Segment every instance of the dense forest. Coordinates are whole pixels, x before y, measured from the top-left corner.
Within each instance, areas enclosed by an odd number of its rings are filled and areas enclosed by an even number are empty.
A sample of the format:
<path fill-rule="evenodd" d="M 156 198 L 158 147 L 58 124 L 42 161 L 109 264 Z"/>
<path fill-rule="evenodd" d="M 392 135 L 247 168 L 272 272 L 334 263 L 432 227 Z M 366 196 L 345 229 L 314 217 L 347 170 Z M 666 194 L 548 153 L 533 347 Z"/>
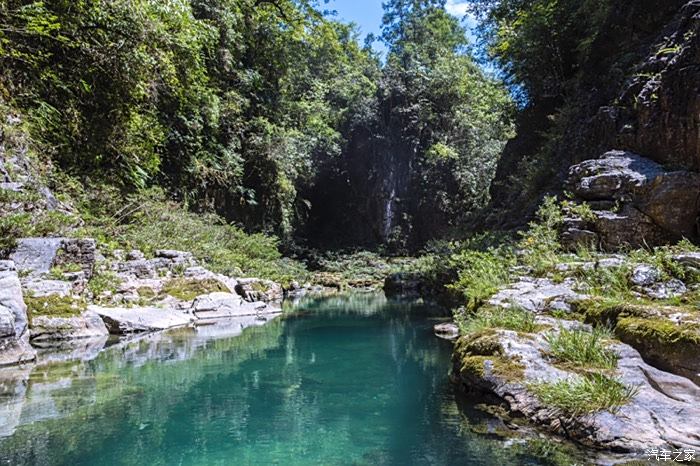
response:
<path fill-rule="evenodd" d="M 355 26 L 340 23 L 311 1 L 226 1 L 4 2 L 0 8 L 3 113 L 18 111 L 23 115 L 40 155 L 87 187 L 108 183 L 128 193 L 156 186 L 194 211 L 214 211 L 248 230 L 275 234 L 286 242 L 307 238 L 318 244 L 392 244 L 396 247 L 416 246 L 460 224 L 488 201 L 488 188 L 505 141 L 512 136 L 511 100 L 503 85 L 483 72 L 470 55 L 463 25 L 444 10 L 444 1 L 393 1 L 386 4 L 382 38 L 390 52 L 383 62 L 369 45 L 361 46 Z"/>

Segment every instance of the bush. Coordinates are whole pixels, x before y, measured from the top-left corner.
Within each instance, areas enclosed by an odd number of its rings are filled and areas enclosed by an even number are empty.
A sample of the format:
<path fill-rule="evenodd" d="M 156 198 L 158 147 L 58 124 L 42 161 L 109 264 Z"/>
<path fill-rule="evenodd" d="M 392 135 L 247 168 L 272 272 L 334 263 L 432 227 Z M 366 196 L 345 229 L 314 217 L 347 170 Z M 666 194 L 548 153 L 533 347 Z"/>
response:
<path fill-rule="evenodd" d="M 450 262 L 458 272 L 458 279 L 455 283 L 448 285 L 448 288 L 460 292 L 468 301 L 468 307 L 473 310 L 481 306 L 487 299 L 498 291 L 499 287 L 507 284 L 510 280 L 509 269 L 515 262 L 513 257 L 502 251 L 493 249 L 486 252 L 467 250 L 451 257 Z"/>
<path fill-rule="evenodd" d="M 244 275 L 275 280 L 285 284 L 293 280 L 303 279 L 309 274 L 302 265 L 291 260 L 282 258 L 276 238 L 262 234 L 248 234 L 235 226 L 228 224 L 218 215 L 207 213 L 199 214 L 188 211 L 180 204 L 166 200 L 164 193 L 156 188 L 126 197 L 126 202 L 117 202 L 119 192 L 107 190 L 96 193 L 83 193 L 79 195 L 83 216 L 91 223 L 80 232 L 84 236 L 91 236 L 97 239 L 103 248 L 140 249 L 149 256 L 159 249 L 173 249 L 191 252 L 212 271 L 238 276 Z"/>

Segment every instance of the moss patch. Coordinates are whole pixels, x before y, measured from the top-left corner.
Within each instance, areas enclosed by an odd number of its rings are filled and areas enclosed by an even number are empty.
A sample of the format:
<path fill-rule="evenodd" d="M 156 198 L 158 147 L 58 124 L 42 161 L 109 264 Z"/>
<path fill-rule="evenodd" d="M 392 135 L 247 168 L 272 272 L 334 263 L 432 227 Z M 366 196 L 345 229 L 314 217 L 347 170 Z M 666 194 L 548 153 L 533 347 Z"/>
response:
<path fill-rule="evenodd" d="M 24 298 L 27 306 L 27 310 L 29 318 L 35 317 L 40 315 L 52 317 L 71 317 L 78 316 L 87 309 L 87 305 L 84 300 L 72 298 L 71 296 L 63 297 L 56 295 L 42 297 L 34 297 L 28 296 Z"/>
<path fill-rule="evenodd" d="M 162 294 L 171 296 L 184 301 L 190 301 L 201 295 L 216 292 L 230 292 L 225 286 L 218 281 L 213 279 L 199 280 L 191 280 L 178 278 L 171 280 L 165 284 L 162 290 Z"/>
<path fill-rule="evenodd" d="M 696 324 L 684 324 L 678 325 L 671 321 L 664 319 L 650 319 L 634 317 L 624 317 L 619 320 L 616 330 L 621 336 L 655 341 L 663 345 L 700 345 L 700 325 Z"/>
<path fill-rule="evenodd" d="M 455 350 L 455 355 L 460 363 L 459 367 L 461 375 L 467 378 L 482 379 L 490 373 L 510 381 L 522 380 L 524 368 L 518 361 L 511 359 L 504 355 L 502 346 L 497 332 L 488 329 L 478 333 L 465 336 L 458 340 Z M 487 374 L 487 366 L 491 367 Z"/>

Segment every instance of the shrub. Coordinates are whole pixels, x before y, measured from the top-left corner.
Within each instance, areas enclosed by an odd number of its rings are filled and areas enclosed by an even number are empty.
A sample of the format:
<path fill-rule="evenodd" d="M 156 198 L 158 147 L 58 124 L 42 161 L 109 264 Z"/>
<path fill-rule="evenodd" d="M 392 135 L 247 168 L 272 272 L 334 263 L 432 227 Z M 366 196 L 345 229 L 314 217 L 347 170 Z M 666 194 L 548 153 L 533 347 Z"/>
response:
<path fill-rule="evenodd" d="M 563 210 L 556 197 L 545 197 L 537 213 L 538 221 L 529 224 L 529 229 L 521 234 L 522 238 L 519 244 L 519 248 L 523 251 L 522 258 L 523 263 L 533 268 L 536 273 L 541 275 L 552 269 L 555 264 L 559 262 L 559 254 L 561 250 L 559 239 L 559 230 L 564 218 Z"/>
<path fill-rule="evenodd" d="M 509 269 L 515 262 L 511 256 L 501 251 L 491 250 L 485 252 L 466 250 L 450 258 L 450 262 L 458 271 L 458 279 L 455 283 L 448 285 L 448 288 L 461 293 L 468 301 L 468 307 L 473 310 L 480 306 L 502 286 L 510 281 Z"/>

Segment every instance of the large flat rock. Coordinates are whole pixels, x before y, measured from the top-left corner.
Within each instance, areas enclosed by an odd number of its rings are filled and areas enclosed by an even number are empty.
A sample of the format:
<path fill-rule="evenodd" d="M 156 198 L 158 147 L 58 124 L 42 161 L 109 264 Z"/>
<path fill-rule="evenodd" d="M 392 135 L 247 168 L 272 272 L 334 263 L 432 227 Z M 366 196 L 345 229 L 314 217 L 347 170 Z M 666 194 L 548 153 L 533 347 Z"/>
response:
<path fill-rule="evenodd" d="M 131 308 L 93 306 L 88 306 L 88 311 L 94 312 L 102 318 L 110 334 L 125 334 L 157 331 L 175 327 L 185 326 L 190 324 L 194 320 L 193 317 L 177 310 L 157 307 L 137 307 Z"/>
<path fill-rule="evenodd" d="M 195 299 L 192 306 L 192 313 L 199 319 L 214 319 L 238 317 L 250 316 L 254 316 L 262 314 L 280 312 L 278 307 L 271 306 L 263 302 L 249 302 L 245 301 L 239 296 L 235 294 L 222 292 L 216 292 L 200 296 Z"/>
<path fill-rule="evenodd" d="M 30 329 L 30 338 L 33 344 L 49 341 L 91 338 L 107 336 L 109 332 L 103 320 L 97 313 L 90 311 L 85 311 L 80 316 L 66 317 L 37 316 L 32 319 Z"/>

